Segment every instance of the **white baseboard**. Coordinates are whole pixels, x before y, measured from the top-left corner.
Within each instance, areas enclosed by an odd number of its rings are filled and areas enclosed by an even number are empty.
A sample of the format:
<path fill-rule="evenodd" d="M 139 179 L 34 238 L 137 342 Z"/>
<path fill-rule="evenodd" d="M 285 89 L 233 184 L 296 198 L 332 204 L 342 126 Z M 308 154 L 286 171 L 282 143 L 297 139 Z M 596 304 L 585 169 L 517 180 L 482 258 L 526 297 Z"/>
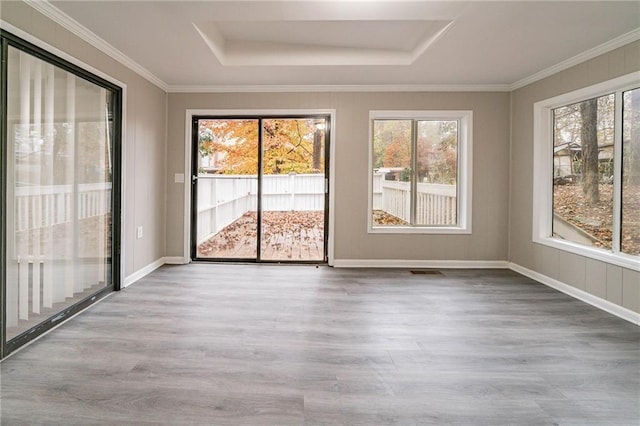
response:
<path fill-rule="evenodd" d="M 445 260 L 418 260 L 372 259 L 334 259 L 332 267 L 340 267 L 379 268 L 431 268 L 454 269 L 509 269 L 509 262 L 505 261 Z"/>
<path fill-rule="evenodd" d="M 607 312 L 637 325 L 640 325 L 640 314 L 601 298 L 582 290 L 569 285 L 514 263 L 509 263 L 509 268 L 512 270 L 557 290 L 582 301 Z"/>
<path fill-rule="evenodd" d="M 164 257 L 164 264 L 179 265 L 186 264 L 190 262 L 183 257 L 176 256 L 174 257 Z"/>
<path fill-rule="evenodd" d="M 128 287 L 129 286 L 160 267 L 166 264 L 179 265 L 189 263 L 182 257 L 162 257 L 157 260 L 133 273 L 125 278 L 123 283 L 122 288 Z"/>
<path fill-rule="evenodd" d="M 476 261 L 454 260 L 401 260 L 383 259 L 379 260 L 371 259 L 334 259 L 332 266 L 348 268 L 420 268 L 463 269 L 510 269 L 550 287 L 634 324 L 640 325 L 640 314 L 584 291 L 514 263 L 506 261 Z"/>
<path fill-rule="evenodd" d="M 121 288 L 127 287 L 160 267 L 165 264 L 165 258 L 163 257 L 140 269 L 126 277 L 125 278 Z"/>

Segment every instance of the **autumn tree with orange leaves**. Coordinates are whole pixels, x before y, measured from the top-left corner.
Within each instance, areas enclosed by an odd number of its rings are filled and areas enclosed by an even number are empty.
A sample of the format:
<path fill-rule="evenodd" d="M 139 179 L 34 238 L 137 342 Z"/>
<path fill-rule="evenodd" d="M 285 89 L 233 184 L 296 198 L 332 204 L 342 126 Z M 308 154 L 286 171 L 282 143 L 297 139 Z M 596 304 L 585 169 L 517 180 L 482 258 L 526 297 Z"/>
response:
<path fill-rule="evenodd" d="M 315 128 L 315 119 L 263 119 L 263 174 L 300 173 L 321 173 L 324 166 L 324 144 L 317 144 L 317 132 L 323 132 Z M 221 154 L 219 174 L 257 174 L 258 166 L 258 120 L 221 120 L 199 120 L 199 151 L 201 156 L 211 156 Z"/>

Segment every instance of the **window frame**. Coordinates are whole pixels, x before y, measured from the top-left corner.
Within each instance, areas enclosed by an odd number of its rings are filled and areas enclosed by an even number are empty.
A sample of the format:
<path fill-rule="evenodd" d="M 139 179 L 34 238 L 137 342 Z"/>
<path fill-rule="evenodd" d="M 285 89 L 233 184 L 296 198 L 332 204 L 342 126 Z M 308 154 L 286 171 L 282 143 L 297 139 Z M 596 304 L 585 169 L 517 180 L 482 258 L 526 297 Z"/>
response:
<path fill-rule="evenodd" d="M 473 124 L 473 110 L 434 110 L 404 111 L 374 110 L 369 112 L 368 163 L 368 197 L 367 220 L 367 232 L 373 234 L 472 234 L 472 182 L 473 172 L 472 168 Z M 457 193 L 456 198 L 458 223 L 454 226 L 430 225 L 382 226 L 374 226 L 372 218 L 373 207 L 373 131 L 374 120 L 452 121 L 456 119 L 459 123 L 457 149 Z M 415 143 L 412 139 L 412 153 L 415 153 Z"/>
<path fill-rule="evenodd" d="M 631 269 L 640 271 L 640 257 L 620 252 L 622 193 L 621 183 L 622 177 L 622 93 L 640 87 L 640 71 L 623 76 L 534 103 L 533 120 L 534 129 L 533 136 L 533 193 L 532 242 Z M 614 166 L 613 227 L 612 250 L 594 247 L 552 237 L 553 211 L 553 109 L 569 105 L 609 94 L 615 94 L 614 131 Z"/>

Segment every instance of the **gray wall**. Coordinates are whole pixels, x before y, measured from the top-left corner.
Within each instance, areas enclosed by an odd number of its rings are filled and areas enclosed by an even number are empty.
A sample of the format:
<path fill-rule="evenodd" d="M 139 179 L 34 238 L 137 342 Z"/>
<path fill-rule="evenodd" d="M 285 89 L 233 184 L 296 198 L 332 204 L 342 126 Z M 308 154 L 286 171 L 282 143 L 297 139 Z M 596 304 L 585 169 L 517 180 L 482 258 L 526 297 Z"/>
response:
<path fill-rule="evenodd" d="M 169 93 L 167 187 L 167 256 L 181 256 L 183 252 L 183 185 L 173 183 L 173 173 L 184 173 L 185 129 L 185 110 L 191 109 L 336 109 L 335 156 L 332 160 L 335 166 L 335 259 L 443 260 L 507 261 L 509 128 L 509 93 L 259 93 L 193 94 Z M 395 235 L 367 233 L 368 147 L 369 110 L 427 110 L 473 110 L 473 157 L 473 235 Z"/>
<path fill-rule="evenodd" d="M 623 75 L 640 70 L 640 42 L 635 42 L 600 56 L 512 92 L 512 124 L 510 209 L 509 258 L 512 262 L 622 306 L 636 312 L 640 312 L 640 273 L 634 271 L 541 245 L 532 242 L 533 134 L 533 106 L 535 102 L 585 87 Z"/>
<path fill-rule="evenodd" d="M 123 245 L 125 255 L 123 268 L 125 277 L 165 256 L 165 218 L 166 114 L 167 96 L 165 92 L 22 2 L 2 2 L 2 20 L 26 32 L 98 70 L 126 84 L 126 128 L 123 137 L 123 149 L 126 162 L 125 179 L 123 183 L 124 199 L 124 226 L 125 234 Z M 135 239 L 136 226 L 143 226 L 144 235 L 142 239 Z"/>

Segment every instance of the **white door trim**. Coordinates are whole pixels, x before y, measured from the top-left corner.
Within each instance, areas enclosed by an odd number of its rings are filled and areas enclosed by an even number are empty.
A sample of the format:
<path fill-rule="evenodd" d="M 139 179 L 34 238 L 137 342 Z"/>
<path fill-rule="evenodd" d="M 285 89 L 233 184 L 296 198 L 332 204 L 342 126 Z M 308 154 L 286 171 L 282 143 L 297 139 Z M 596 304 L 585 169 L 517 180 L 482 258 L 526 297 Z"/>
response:
<path fill-rule="evenodd" d="M 329 209 L 327 246 L 328 264 L 333 266 L 334 258 L 334 222 L 335 200 L 334 196 L 335 184 L 335 131 L 336 109 L 268 109 L 264 110 L 224 109 L 187 109 L 185 119 L 185 146 L 184 169 L 183 232 L 184 232 L 183 251 L 184 263 L 189 263 L 191 259 L 190 249 L 191 241 L 191 191 L 192 161 L 192 121 L 194 116 L 284 116 L 315 115 L 329 115 L 331 123 L 329 142 L 330 146 L 329 173 Z"/>

